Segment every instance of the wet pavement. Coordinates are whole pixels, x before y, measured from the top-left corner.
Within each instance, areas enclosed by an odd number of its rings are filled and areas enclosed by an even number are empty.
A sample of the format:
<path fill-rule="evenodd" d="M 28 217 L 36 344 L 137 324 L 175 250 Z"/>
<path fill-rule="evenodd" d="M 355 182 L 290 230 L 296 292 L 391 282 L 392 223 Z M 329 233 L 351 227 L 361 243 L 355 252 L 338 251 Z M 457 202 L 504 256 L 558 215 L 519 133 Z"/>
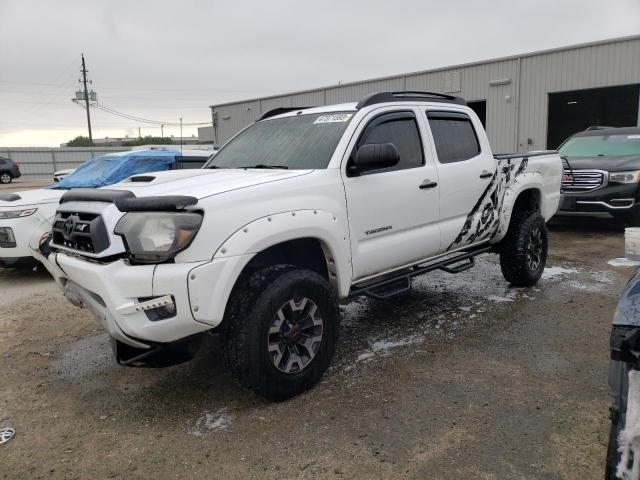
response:
<path fill-rule="evenodd" d="M 217 337 L 212 337 L 194 361 L 167 369 L 121 368 L 112 360 L 108 339 L 87 313 L 68 304 L 43 272 L 0 270 L 0 425 L 17 429 L 14 440 L 0 447 L 0 478 L 243 478 L 272 478 L 589 479 L 602 478 L 608 430 L 607 362 L 610 321 L 618 296 L 633 268 L 609 266 L 610 259 L 623 256 L 623 233 L 620 225 L 600 219 L 553 222 L 548 267 L 536 288 L 512 289 L 503 279 L 495 255 L 482 256 L 474 269 L 455 276 L 440 271 L 415 280 L 413 292 L 384 301 L 359 298 L 343 306 L 340 344 L 331 368 L 317 388 L 285 403 L 270 403 L 241 388 L 224 370 Z"/>

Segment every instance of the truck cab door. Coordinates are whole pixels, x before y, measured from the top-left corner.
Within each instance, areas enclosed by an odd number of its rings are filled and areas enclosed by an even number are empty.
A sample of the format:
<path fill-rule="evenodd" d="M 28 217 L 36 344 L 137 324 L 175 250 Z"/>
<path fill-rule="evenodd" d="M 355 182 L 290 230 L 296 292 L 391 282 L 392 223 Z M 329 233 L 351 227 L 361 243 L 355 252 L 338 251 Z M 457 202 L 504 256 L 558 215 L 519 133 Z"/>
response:
<path fill-rule="evenodd" d="M 452 250 L 480 242 L 490 237 L 492 225 L 497 217 L 499 207 L 490 194 L 492 185 L 497 181 L 497 165 L 480 121 L 474 114 L 459 110 L 439 109 L 435 107 L 425 112 L 433 142 L 439 181 L 440 221 L 443 251 Z"/>
<path fill-rule="evenodd" d="M 347 150 L 342 172 L 348 211 L 352 256 L 353 280 L 359 280 L 407 265 L 438 253 L 440 249 L 438 178 L 428 141 L 424 134 L 426 126 L 418 108 L 408 107 L 386 107 L 372 112 L 362 120 Z M 397 165 L 388 168 L 361 172 L 354 170 L 354 159 L 358 148 L 366 144 L 377 144 L 392 143 L 398 151 L 400 159 Z"/>

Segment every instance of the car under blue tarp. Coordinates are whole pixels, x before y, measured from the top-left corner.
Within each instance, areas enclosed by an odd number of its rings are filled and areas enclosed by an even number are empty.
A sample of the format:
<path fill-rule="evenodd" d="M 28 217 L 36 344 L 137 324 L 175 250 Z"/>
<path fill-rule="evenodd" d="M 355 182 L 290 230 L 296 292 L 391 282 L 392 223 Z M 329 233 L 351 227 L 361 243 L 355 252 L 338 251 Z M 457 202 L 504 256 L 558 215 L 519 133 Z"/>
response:
<path fill-rule="evenodd" d="M 117 183 L 133 175 L 157 171 L 170 170 L 176 163 L 176 157 L 180 156 L 179 151 L 165 150 L 139 150 L 137 151 L 121 152 L 99 156 L 89 160 L 82 164 L 75 172 L 49 188 L 56 189 L 89 188 L 99 188 Z"/>

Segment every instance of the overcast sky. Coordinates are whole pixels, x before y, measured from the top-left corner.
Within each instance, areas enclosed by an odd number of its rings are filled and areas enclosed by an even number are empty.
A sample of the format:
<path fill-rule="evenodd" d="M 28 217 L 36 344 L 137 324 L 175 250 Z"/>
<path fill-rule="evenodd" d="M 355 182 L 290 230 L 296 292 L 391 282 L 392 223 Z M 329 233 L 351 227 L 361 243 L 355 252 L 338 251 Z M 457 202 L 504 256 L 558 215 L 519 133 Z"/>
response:
<path fill-rule="evenodd" d="M 83 109 L 70 101 L 79 86 L 80 54 L 84 52 L 99 104 L 130 115 L 167 122 L 205 122 L 210 120 L 208 105 L 223 102 L 402 73 L 640 33 L 640 0 L 482 0 L 321 0 L 238 0 L 230 2 L 207 0 L 128 0 L 0 0 L 0 146 L 57 145 L 79 135 L 86 135 L 86 117 Z M 159 135 L 161 129 L 94 110 L 92 117 L 95 137 L 136 135 Z M 179 129 L 165 127 L 165 135 L 179 135 Z M 195 127 L 184 128 L 185 135 L 196 133 Z"/>

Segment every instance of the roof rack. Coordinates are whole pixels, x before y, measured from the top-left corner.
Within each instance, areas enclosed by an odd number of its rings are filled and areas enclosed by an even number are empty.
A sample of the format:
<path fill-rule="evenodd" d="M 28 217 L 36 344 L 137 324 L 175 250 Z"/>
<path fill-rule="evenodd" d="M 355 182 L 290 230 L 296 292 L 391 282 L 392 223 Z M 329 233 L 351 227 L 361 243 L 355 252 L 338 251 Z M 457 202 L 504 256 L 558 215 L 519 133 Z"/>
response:
<path fill-rule="evenodd" d="M 360 109 L 374 104 L 392 102 L 415 101 L 425 101 L 436 102 L 453 103 L 466 106 L 467 104 L 463 98 L 434 92 L 412 91 L 398 91 L 394 92 L 381 92 L 372 94 L 362 100 L 356 105 L 356 109 Z"/>
<path fill-rule="evenodd" d="M 583 131 L 586 131 L 602 130 L 607 129 L 617 128 L 619 127 L 601 126 L 590 126 Z"/>
<path fill-rule="evenodd" d="M 311 108 L 317 108 L 313 106 L 307 106 L 305 107 L 280 107 L 272 109 L 264 113 L 257 121 L 259 121 L 278 115 L 286 113 L 293 111 L 299 111 Z"/>

